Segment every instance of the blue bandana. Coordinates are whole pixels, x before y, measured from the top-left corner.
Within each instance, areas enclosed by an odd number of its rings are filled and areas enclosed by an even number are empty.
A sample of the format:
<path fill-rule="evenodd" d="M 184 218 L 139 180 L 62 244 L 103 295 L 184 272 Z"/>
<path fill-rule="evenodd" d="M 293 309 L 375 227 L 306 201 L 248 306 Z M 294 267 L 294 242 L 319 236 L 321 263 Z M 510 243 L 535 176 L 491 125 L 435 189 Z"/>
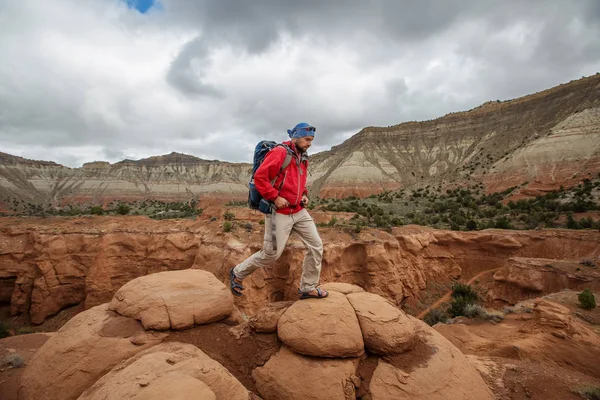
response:
<path fill-rule="evenodd" d="M 290 138 L 299 138 L 307 136 L 312 136 L 314 137 L 316 130 L 317 129 L 313 127 L 309 124 L 304 122 L 302 122 L 298 124 L 292 129 L 288 129 L 287 132 Z"/>

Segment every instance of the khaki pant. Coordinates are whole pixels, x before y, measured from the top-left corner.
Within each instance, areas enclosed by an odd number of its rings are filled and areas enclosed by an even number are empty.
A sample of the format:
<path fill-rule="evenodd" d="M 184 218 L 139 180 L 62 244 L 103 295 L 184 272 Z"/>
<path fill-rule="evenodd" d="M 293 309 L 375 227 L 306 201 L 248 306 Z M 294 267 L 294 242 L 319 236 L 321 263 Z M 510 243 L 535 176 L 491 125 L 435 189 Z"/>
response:
<path fill-rule="evenodd" d="M 319 282 L 323 249 L 322 243 L 314 222 L 306 209 L 290 215 L 278 214 L 266 215 L 263 249 L 253 255 L 234 268 L 234 272 L 237 278 L 242 279 L 247 277 L 258 268 L 271 265 L 281 256 L 291 232 L 296 234 L 304 244 L 307 250 L 304 259 L 300 284 L 300 291 L 309 292 L 315 289 Z M 271 220 L 275 216 L 276 231 L 277 251 L 273 250 L 271 230 Z"/>

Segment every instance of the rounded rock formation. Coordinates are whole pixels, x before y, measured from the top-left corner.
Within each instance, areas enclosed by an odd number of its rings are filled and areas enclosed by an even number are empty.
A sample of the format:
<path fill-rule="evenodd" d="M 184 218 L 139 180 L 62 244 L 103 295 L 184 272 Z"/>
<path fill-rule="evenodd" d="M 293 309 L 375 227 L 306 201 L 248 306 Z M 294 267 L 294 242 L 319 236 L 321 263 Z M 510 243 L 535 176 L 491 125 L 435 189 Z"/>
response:
<path fill-rule="evenodd" d="M 417 328 L 416 345 L 410 358 L 403 355 L 398 355 L 387 362 L 380 359 L 370 381 L 370 391 L 372 400 L 444 400 L 448 399 L 459 400 L 493 400 L 494 396 L 483 380 L 481 376 L 464 355 L 439 333 L 424 323 L 412 317 L 410 319 Z"/>
<path fill-rule="evenodd" d="M 161 330 L 172 329 L 177 330 L 189 328 L 194 325 L 205 324 L 221 320 L 228 317 L 233 311 L 233 297 L 229 290 L 212 273 L 201 270 L 189 269 L 185 270 L 161 272 L 137 278 L 127 283 L 117 291 L 110 304 L 110 309 L 124 316 L 128 316 L 140 320 L 145 329 L 152 329 Z"/>
<path fill-rule="evenodd" d="M 282 342 L 298 353 L 308 355 L 323 357 L 356 357 L 364 353 L 364 342 L 356 314 L 345 295 L 335 292 L 331 292 L 326 299 L 310 299 L 298 301 L 288 308 L 278 321 L 277 329 L 278 335 Z"/>
<path fill-rule="evenodd" d="M 415 332 L 414 326 L 403 311 L 393 305 L 387 300 L 380 296 L 372 293 L 354 293 L 347 295 L 348 300 L 356 312 L 365 343 L 366 349 L 376 354 L 383 355 L 401 353 L 412 348 L 414 342 Z"/>
<path fill-rule="evenodd" d="M 139 322 L 133 319 L 120 316 L 108 310 L 108 305 L 104 304 L 90 309 L 75 316 L 45 343 L 37 352 L 22 375 L 19 396 L 19 400 L 71 400 L 76 398 L 108 370 L 121 361 L 130 357 L 143 350 L 160 342 L 164 334 L 157 335 L 145 332 Z"/>
<path fill-rule="evenodd" d="M 247 389 L 220 364 L 192 345 L 174 342 L 160 344 L 144 351 L 118 365 L 100 379 L 80 396 L 78 400 L 109 400 L 176 399 L 186 400 L 207 399 L 247 400 L 249 396 Z M 159 397 L 162 393 L 164 397 Z"/>
<path fill-rule="evenodd" d="M 358 364 L 358 359 L 333 359 L 302 356 L 284 346 L 263 366 L 256 368 L 252 374 L 261 395 L 265 400 L 296 399 L 319 400 L 325 399 L 330 400 L 340 400 L 355 399 L 355 383 L 357 379 L 355 375 Z"/>

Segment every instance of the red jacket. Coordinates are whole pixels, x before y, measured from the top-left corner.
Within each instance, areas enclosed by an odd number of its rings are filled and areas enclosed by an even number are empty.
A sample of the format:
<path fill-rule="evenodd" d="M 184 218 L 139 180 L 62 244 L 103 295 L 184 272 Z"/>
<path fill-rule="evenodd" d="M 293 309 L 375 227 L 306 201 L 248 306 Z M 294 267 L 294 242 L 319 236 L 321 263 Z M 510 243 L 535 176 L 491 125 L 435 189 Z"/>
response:
<path fill-rule="evenodd" d="M 295 148 L 291 141 L 282 143 L 293 149 L 294 155 L 288 167 L 277 176 L 286 156 L 287 151 L 283 146 L 278 146 L 269 151 L 254 175 L 254 183 L 258 191 L 266 200 L 273 201 L 278 195 L 288 200 L 290 206 L 282 209 L 278 209 L 277 212 L 283 214 L 292 214 L 300 211 L 303 207 L 301 203 L 302 195 L 307 194 L 306 185 L 307 176 L 308 158 L 305 154 L 299 154 Z M 271 182 L 277 177 L 273 186 Z"/>

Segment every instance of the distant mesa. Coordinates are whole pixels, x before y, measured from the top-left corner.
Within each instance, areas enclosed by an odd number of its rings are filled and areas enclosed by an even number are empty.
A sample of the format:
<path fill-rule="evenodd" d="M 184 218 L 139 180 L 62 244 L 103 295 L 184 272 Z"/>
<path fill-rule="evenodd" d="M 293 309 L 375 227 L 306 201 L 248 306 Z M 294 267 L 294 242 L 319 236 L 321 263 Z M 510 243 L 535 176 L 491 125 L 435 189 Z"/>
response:
<path fill-rule="evenodd" d="M 105 161 L 94 161 L 92 162 L 84 163 L 82 166 L 83 169 L 96 169 L 110 167 L 111 165 L 109 162 Z"/>

